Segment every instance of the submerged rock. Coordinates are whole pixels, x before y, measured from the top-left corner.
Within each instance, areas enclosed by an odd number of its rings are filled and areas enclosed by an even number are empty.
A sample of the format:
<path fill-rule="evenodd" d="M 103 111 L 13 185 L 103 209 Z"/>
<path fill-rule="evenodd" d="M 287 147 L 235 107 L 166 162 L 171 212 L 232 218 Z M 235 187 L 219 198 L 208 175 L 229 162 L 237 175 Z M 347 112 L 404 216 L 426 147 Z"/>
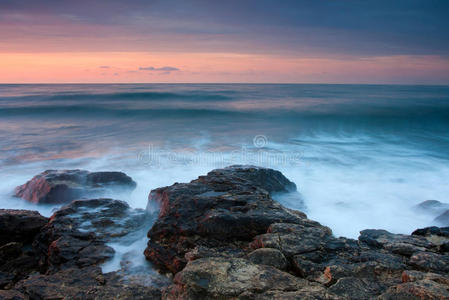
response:
<path fill-rule="evenodd" d="M 149 226 L 149 217 L 146 211 L 141 209 L 131 209 L 127 203 L 119 200 L 107 199 L 91 199 L 89 200 L 76 200 L 60 209 L 53 214 L 49 222 L 41 231 L 35 240 L 34 245 L 41 253 L 41 265 L 43 269 L 53 272 L 63 268 L 76 266 L 83 267 L 99 264 L 110 258 L 114 255 L 114 250 L 105 244 L 117 238 L 125 236 L 134 241 L 137 237 L 131 235 L 140 229 Z"/>
<path fill-rule="evenodd" d="M 52 203 L 66 203 L 76 199 L 101 197 L 111 191 L 132 190 L 136 187 L 136 183 L 128 176 L 121 172 L 90 172 L 83 170 L 48 170 L 37 175 L 23 185 L 17 187 L 15 191 L 15 195 L 28 201 L 35 203 L 47 204 Z"/>

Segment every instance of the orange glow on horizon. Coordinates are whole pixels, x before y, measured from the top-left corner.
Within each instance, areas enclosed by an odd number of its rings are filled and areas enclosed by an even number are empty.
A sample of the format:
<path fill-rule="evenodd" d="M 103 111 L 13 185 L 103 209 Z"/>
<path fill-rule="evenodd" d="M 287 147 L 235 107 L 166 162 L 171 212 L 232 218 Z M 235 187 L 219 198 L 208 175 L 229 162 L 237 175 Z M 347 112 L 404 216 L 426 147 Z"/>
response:
<path fill-rule="evenodd" d="M 265 55 L 222 53 L 132 52 L 80 52 L 62 53 L 0 53 L 0 83 L 153 83 L 167 82 L 171 83 L 188 82 L 197 83 L 206 82 L 292 83 L 434 83 L 436 78 L 440 78 L 440 84 L 449 84 L 449 60 L 438 56 L 392 56 L 364 58 L 323 58 L 285 57 L 277 55 Z M 142 68 L 152 67 L 155 69 L 169 67 L 180 69 L 175 71 L 165 70 L 138 70 Z"/>

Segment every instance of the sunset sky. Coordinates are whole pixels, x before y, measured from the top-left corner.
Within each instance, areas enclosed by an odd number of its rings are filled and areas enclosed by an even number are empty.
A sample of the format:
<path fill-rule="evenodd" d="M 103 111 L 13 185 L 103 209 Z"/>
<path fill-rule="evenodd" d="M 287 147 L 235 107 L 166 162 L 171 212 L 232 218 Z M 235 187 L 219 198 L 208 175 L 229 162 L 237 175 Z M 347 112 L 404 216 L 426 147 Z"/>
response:
<path fill-rule="evenodd" d="M 356 83 L 449 84 L 449 0 L 385 0 L 368 1 L 358 0 L 272 1 L 156 0 L 110 0 L 106 1 L 68 0 L 0 0 L 0 83 L 155 82 L 259 82 L 288 83 Z"/>

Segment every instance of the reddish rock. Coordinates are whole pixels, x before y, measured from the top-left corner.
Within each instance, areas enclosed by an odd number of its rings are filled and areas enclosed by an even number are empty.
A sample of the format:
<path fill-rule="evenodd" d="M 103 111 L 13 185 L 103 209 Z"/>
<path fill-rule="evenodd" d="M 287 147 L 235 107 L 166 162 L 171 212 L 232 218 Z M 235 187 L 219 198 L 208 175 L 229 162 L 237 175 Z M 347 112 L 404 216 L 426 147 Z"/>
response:
<path fill-rule="evenodd" d="M 137 184 L 128 176 L 121 172 L 90 172 L 82 170 L 48 170 L 36 176 L 23 185 L 17 187 L 15 191 L 15 195 L 28 201 L 35 203 L 40 203 L 44 204 L 53 203 L 66 203 L 76 199 L 102 197 L 108 192 L 112 191 L 127 190 L 133 190 Z"/>

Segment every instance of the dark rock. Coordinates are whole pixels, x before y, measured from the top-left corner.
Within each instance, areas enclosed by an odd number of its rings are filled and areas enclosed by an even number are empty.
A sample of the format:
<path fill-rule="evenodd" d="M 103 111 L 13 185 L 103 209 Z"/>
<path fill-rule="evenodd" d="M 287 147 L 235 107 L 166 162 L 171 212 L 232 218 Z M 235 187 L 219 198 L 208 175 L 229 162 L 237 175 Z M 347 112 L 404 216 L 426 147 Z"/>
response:
<path fill-rule="evenodd" d="M 13 290 L 0 290 L 0 300 L 28 300 L 28 298 L 20 292 Z"/>
<path fill-rule="evenodd" d="M 385 289 L 385 285 L 378 282 L 363 278 L 346 277 L 338 279 L 336 283 L 329 288 L 329 292 L 342 297 L 344 299 L 352 299 L 357 300 L 372 299 L 381 294 Z"/>
<path fill-rule="evenodd" d="M 282 252 L 277 249 L 269 248 L 259 248 L 248 254 L 248 260 L 255 264 L 268 265 L 274 267 L 278 269 L 283 270 L 287 269 L 288 265 L 287 259 L 285 257 Z"/>
<path fill-rule="evenodd" d="M 393 253 L 402 255 L 406 256 L 410 256 L 414 253 L 420 251 L 425 251 L 429 249 L 436 248 L 436 245 L 432 243 L 425 238 L 417 235 L 412 236 L 399 234 L 393 234 L 385 230 L 378 230 L 368 229 L 362 231 L 359 237 L 359 241 L 371 247 L 382 248 Z"/>
<path fill-rule="evenodd" d="M 433 299 L 445 300 L 449 299 L 448 285 L 443 285 L 434 281 L 428 280 L 420 280 L 420 281 L 404 283 L 391 287 L 384 293 L 380 295 L 378 299 L 383 300 L 391 300 L 408 299 L 412 300 Z"/>
<path fill-rule="evenodd" d="M 37 211 L 4 209 L 0 209 L 0 245 L 2 245 L 11 242 L 19 242 L 23 244 L 30 243 L 32 242 L 35 236 L 39 231 L 48 221 L 48 219 L 39 214 Z"/>
<path fill-rule="evenodd" d="M 449 210 L 446 210 L 440 215 L 434 219 L 434 222 L 441 226 L 449 226 Z"/>
<path fill-rule="evenodd" d="M 39 252 L 41 269 L 54 272 L 62 268 L 66 268 L 75 266 L 84 267 L 101 263 L 113 256 L 115 251 L 105 244 L 114 240 L 119 237 L 124 237 L 134 242 L 139 236 L 133 235 L 140 230 L 150 225 L 150 219 L 146 211 L 141 209 L 131 209 L 126 202 L 110 199 L 92 199 L 90 200 L 76 200 L 55 212 L 48 223 L 36 238 L 34 245 Z"/>
<path fill-rule="evenodd" d="M 412 234 L 412 235 L 425 237 L 426 239 L 437 246 L 439 252 L 449 252 L 449 227 L 439 227 L 433 226 L 415 230 Z"/>
<path fill-rule="evenodd" d="M 35 275 L 23 280 L 16 285 L 15 289 L 31 299 L 161 299 L 161 293 L 158 288 L 136 284 L 129 282 L 126 283 L 121 281 L 119 276 L 114 273 L 102 274 L 100 267 L 91 266 L 82 269 L 76 268 L 69 268 L 55 273 L 51 275 Z"/>
<path fill-rule="evenodd" d="M 284 177 L 280 172 L 265 168 L 235 166 L 209 172 L 207 176 L 202 176 L 188 184 L 178 184 L 154 190 L 150 193 L 149 202 L 158 202 L 161 208 L 158 219 L 148 233 L 150 240 L 144 255 L 159 268 L 163 271 L 175 273 L 181 270 L 187 262 L 185 255 L 198 245 L 210 248 L 233 245 L 239 248 L 245 248 L 255 235 L 265 233 L 270 225 L 277 222 L 300 223 L 306 215 L 285 208 L 271 199 L 270 192 L 276 192 L 289 191 L 295 188 L 294 184 Z"/>
<path fill-rule="evenodd" d="M 16 196 L 34 203 L 66 203 L 76 199 L 85 198 L 103 197 L 110 190 L 116 191 L 121 190 L 133 190 L 137 184 L 128 176 L 121 172 L 90 172 L 82 170 L 48 170 L 36 176 L 23 185 L 17 187 L 15 191 Z"/>

